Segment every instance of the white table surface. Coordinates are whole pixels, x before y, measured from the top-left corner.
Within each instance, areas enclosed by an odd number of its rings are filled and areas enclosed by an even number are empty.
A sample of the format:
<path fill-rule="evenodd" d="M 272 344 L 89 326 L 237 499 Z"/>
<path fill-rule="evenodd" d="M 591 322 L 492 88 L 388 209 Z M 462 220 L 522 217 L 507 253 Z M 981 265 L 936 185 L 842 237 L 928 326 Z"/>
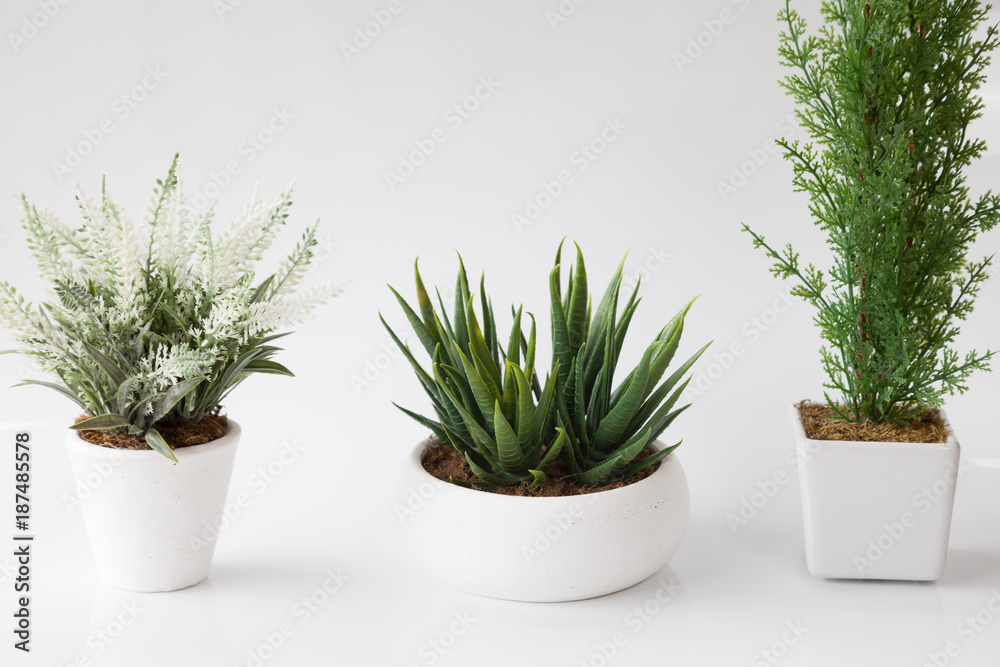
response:
<path fill-rule="evenodd" d="M 788 120 L 793 107 L 778 87 L 776 2 L 665 3 L 589 0 L 553 29 L 545 16 L 559 2 L 409 2 L 351 63 L 339 47 L 388 2 L 244 1 L 220 18 L 210 0 L 145 3 L 109 1 L 65 4 L 25 45 L 1 47 L 0 191 L 23 192 L 73 221 L 73 180 L 94 193 L 107 172 L 110 191 L 137 216 L 177 149 L 191 190 L 202 194 L 230 161 L 240 170 L 220 192 L 219 220 L 235 216 L 258 180 L 269 198 L 297 178 L 297 204 L 277 256 L 317 217 L 322 218 L 320 262 L 310 281 L 352 280 L 347 291 L 289 338 L 282 359 L 297 378 L 253 377 L 225 406 L 245 429 L 230 493 L 248 493 L 253 501 L 221 535 L 212 574 L 201 586 L 168 595 L 130 595 L 98 585 L 79 511 L 63 505 L 73 483 L 61 439 L 73 406 L 44 388 L 9 388 L 36 371 L 23 358 L 0 356 L 0 499 L 7 497 L 9 428 L 31 428 L 35 439 L 34 514 L 36 541 L 33 654 L 25 656 L 0 643 L 0 665 L 250 665 L 265 639 L 289 622 L 292 633 L 263 665 L 802 665 L 923 666 L 953 641 L 958 651 L 946 664 L 989 667 L 1000 663 L 1000 601 L 1000 452 L 996 418 L 1000 373 L 972 377 L 969 393 L 947 401 L 966 462 L 977 464 L 959 483 L 947 570 L 934 584 L 822 581 L 805 571 L 797 478 L 785 459 L 793 446 L 785 414 L 789 403 L 820 394 L 819 341 L 808 306 L 781 296 L 787 287 L 767 274 L 765 260 L 737 230 L 746 221 L 778 244 L 791 240 L 807 259 L 826 265 L 822 234 L 810 224 L 805 197 L 792 192 L 790 166 L 766 150 L 780 133 L 804 137 Z M 687 319 L 682 354 L 716 340 L 696 369 L 694 406 L 671 427 L 693 491 L 691 529 L 668 569 L 626 592 L 576 604 L 525 604 L 485 599 L 450 590 L 422 573 L 400 548 L 392 505 L 398 465 L 424 433 L 389 403 L 426 409 L 419 386 L 377 322 L 379 309 L 400 332 L 406 327 L 385 282 L 412 294 L 412 261 L 419 254 L 427 283 L 450 285 L 459 249 L 472 273 L 484 270 L 498 309 L 515 300 L 545 319 L 547 275 L 558 239 L 568 235 L 583 245 L 595 292 L 628 247 L 627 276 L 643 276 L 644 295 L 623 360 L 634 364 L 646 342 L 692 294 L 703 294 Z M 42 296 L 12 201 L 0 209 L 0 274 L 36 300 Z M 991 65 L 986 113 L 971 129 L 991 143 L 991 151 L 967 172 L 973 193 L 996 187 L 1000 163 L 1000 64 Z M 978 307 L 963 328 L 958 349 L 1000 347 L 1000 287 L 995 279 L 983 287 Z M 404 184 L 390 190 L 384 175 L 439 126 L 447 138 Z M 734 532 L 725 518 L 779 470 L 791 477 L 747 525 Z M 565 169 L 573 181 L 533 223 L 519 230 L 511 219 Z M 114 129 L 61 180 L 54 166 L 107 117 Z M 40 7 L 35 0 L 15 0 L 0 7 L 1 32 L 19 31 Z M 626 127 L 584 170 L 573 155 L 614 120 Z M 481 76 L 500 84 L 458 127 L 446 114 L 479 86 Z M 346 581 L 308 616 L 297 604 L 321 590 L 331 571 Z M 268 483 L 259 476 L 293 440 L 303 452 Z M 259 151 L 243 144 L 275 119 L 279 132 Z M 8 516 L 14 508 L 0 502 L 0 555 L 9 553 Z M 9 623 L 14 595 L 9 578 L 0 582 L 0 611 Z M 978 257 L 1000 248 L 1000 230 L 993 230 L 973 249 Z M 689 64 L 675 57 L 700 38 L 706 45 Z M 608 660 L 600 652 L 618 633 L 626 640 Z M 135 614 L 110 646 L 100 636 Z M 665 605 L 656 600 L 664 580 L 677 591 Z M 803 12 L 815 26 L 818 3 L 802 0 Z M 124 115 L 121 95 L 136 103 Z"/>

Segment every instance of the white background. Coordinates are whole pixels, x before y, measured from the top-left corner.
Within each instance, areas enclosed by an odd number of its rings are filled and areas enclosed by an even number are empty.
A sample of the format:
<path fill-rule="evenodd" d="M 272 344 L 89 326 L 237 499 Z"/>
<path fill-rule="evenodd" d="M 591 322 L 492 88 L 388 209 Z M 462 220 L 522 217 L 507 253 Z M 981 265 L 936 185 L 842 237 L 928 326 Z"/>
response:
<path fill-rule="evenodd" d="M 780 665 L 920 665 L 952 639 L 962 651 L 950 664 L 993 665 L 1000 650 L 1000 619 L 968 636 L 959 624 L 986 606 L 1000 582 L 1000 448 L 995 424 L 1000 374 L 979 374 L 947 407 L 971 470 L 958 487 L 949 566 L 937 584 L 828 582 L 805 572 L 797 480 L 786 458 L 791 448 L 786 406 L 821 392 L 817 334 L 807 305 L 780 303 L 782 289 L 739 228 L 746 221 L 776 243 L 794 242 L 805 258 L 825 266 L 824 240 L 808 219 L 806 196 L 792 193 L 789 166 L 767 150 L 779 134 L 802 135 L 787 122 L 793 107 L 778 87 L 776 3 L 751 0 L 678 3 L 589 1 L 553 28 L 547 14 L 558 2 L 410 2 L 349 62 L 342 49 L 386 2 L 269 2 L 249 0 L 222 14 L 209 0 L 156 3 L 77 1 L 64 6 L 35 33 L 23 23 L 39 11 L 38 2 L 17 0 L 0 9 L 1 190 L 25 194 L 74 222 L 73 180 L 94 194 L 107 173 L 109 191 L 138 217 L 153 184 L 180 150 L 186 185 L 201 194 L 230 160 L 240 169 L 219 194 L 219 220 L 235 216 L 258 181 L 268 199 L 297 179 L 297 203 L 279 255 L 318 217 L 323 248 L 312 281 L 352 281 L 347 291 L 289 339 L 282 360 L 298 378 L 252 378 L 225 406 L 245 430 L 230 492 L 250 494 L 253 503 L 222 533 L 211 577 L 193 589 L 167 595 L 128 595 L 97 584 L 79 511 L 63 504 L 73 487 L 61 438 L 75 411 L 69 402 L 44 388 L 7 388 L 34 371 L 19 357 L 0 356 L 0 423 L 32 430 L 35 439 L 36 621 L 33 654 L 15 653 L 5 628 L 0 663 L 34 665 L 245 665 L 267 635 L 289 620 L 296 630 L 267 665 L 416 665 L 603 664 L 596 647 L 622 630 L 629 640 L 606 664 L 767 665 L 759 652 L 782 640 L 788 623 L 808 628 Z M 428 408 L 409 369 L 392 351 L 376 312 L 406 330 L 385 282 L 412 296 L 412 262 L 418 254 L 427 283 L 451 285 L 459 249 L 473 275 L 484 270 L 498 313 L 514 300 L 547 319 L 546 280 L 557 243 L 565 235 L 582 244 L 595 291 L 627 249 L 629 276 L 643 272 L 644 297 L 625 353 L 629 362 L 689 297 L 702 294 L 688 319 L 682 351 L 716 340 L 699 366 L 701 394 L 668 435 L 686 440 L 679 452 L 693 489 L 691 530 L 669 569 L 627 592 L 581 603 L 534 605 L 488 600 L 449 590 L 419 571 L 399 546 L 393 503 L 397 467 L 424 432 L 389 404 Z M 45 294 L 26 253 L 15 200 L 0 209 L 0 275 L 37 299 Z M 997 186 L 1000 172 L 1000 67 L 993 65 L 985 92 L 987 114 L 972 127 L 993 149 L 967 173 L 973 194 Z M 959 341 L 959 349 L 999 347 L 1000 283 L 987 283 Z M 438 127 L 447 138 L 405 182 L 391 190 L 384 176 Z M 564 168 L 574 180 L 531 224 L 518 230 L 511 219 Z M 780 470 L 791 476 L 746 525 L 733 529 L 726 518 Z M 338 569 L 350 579 L 305 623 L 292 607 Z M 612 119 L 625 125 L 618 138 L 582 172 L 573 155 Z M 637 627 L 628 614 L 654 597 L 662 578 L 681 583 L 684 591 Z M 481 76 L 500 84 L 457 128 L 447 111 L 476 91 Z M 67 175 L 56 167 L 105 120 L 113 127 Z M 95 638 L 134 600 L 143 611 L 110 647 Z M 442 656 L 424 646 L 448 631 L 456 612 L 476 619 Z M 258 470 L 273 463 L 290 440 L 305 450 L 262 489 Z M 276 110 L 294 117 L 259 152 L 244 143 L 267 127 Z M 0 570 L 3 618 L 14 603 L 10 579 Z M 981 238 L 976 257 L 1000 249 L 1000 231 Z M 736 341 L 745 352 L 731 361 L 721 354 Z M 815 27 L 816 2 L 798 2 Z M 14 46 L 9 33 L 34 36 Z"/>

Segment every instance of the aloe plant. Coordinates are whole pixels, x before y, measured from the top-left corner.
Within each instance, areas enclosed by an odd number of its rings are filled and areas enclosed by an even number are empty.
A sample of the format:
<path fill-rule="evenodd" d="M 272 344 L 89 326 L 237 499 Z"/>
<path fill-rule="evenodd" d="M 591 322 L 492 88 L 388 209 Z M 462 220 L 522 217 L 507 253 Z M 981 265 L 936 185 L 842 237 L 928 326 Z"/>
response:
<path fill-rule="evenodd" d="M 534 487 L 546 480 L 546 473 L 560 456 L 566 436 L 563 430 L 553 426 L 552 414 L 556 390 L 556 373 L 549 374 L 542 389 L 535 372 L 536 328 L 532 314 L 529 337 L 525 338 L 522 329 L 523 308 L 513 311 L 513 322 L 505 349 L 497 335 L 496 319 L 485 289 L 485 276 L 480 280 L 481 324 L 476 314 L 465 268 L 459 256 L 459 270 L 456 282 L 453 319 L 449 319 L 439 290 L 437 296 L 441 314 L 435 309 L 415 263 L 415 280 L 419 313 L 394 289 L 390 287 L 420 342 L 433 362 L 428 372 L 416 359 L 411 351 L 379 314 L 383 324 L 410 363 L 433 405 L 437 421 L 397 405 L 400 410 L 431 430 L 441 442 L 448 444 L 464 457 L 473 473 L 481 482 L 467 482 L 451 479 L 456 483 L 483 487 L 518 484 L 529 480 Z"/>
<path fill-rule="evenodd" d="M 705 345 L 660 383 L 679 346 L 685 317 L 694 300 L 685 305 L 661 331 L 646 349 L 638 365 L 613 389 L 613 384 L 623 344 L 638 303 L 638 282 L 618 315 L 624 262 L 623 258 L 597 307 L 593 313 L 583 255 L 577 244 L 576 265 L 570 267 L 567 287 L 563 294 L 561 276 L 562 242 L 550 275 L 550 288 L 553 352 L 553 374 L 558 376 L 556 425 L 567 433 L 567 457 L 578 480 L 585 485 L 598 485 L 629 477 L 659 462 L 679 446 L 680 442 L 641 459 L 637 457 L 690 405 L 674 408 L 690 379 L 680 381 L 710 343 Z"/>

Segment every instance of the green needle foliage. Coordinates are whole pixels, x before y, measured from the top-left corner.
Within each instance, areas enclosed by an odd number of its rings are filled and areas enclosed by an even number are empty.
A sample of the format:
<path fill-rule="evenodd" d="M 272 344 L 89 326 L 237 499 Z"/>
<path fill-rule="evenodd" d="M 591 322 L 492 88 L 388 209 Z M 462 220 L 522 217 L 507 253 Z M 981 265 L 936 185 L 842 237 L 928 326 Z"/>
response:
<path fill-rule="evenodd" d="M 587 275 L 582 252 L 577 245 L 576 265 L 570 267 L 567 286 L 563 294 L 560 274 L 562 247 L 561 243 L 550 276 L 550 289 L 554 359 L 553 372 L 559 378 L 557 425 L 566 432 L 570 466 L 583 485 L 600 485 L 631 476 L 660 461 L 679 446 L 680 442 L 640 460 L 635 458 L 662 433 L 689 405 L 674 409 L 689 380 L 679 382 L 708 346 L 704 346 L 660 383 L 679 346 L 685 317 L 693 302 L 689 302 L 660 332 L 646 349 L 639 363 L 616 388 L 613 384 L 619 358 L 633 315 L 639 303 L 638 283 L 618 313 L 624 258 L 616 270 L 595 311 L 591 312 L 592 299 L 588 291 Z"/>
<path fill-rule="evenodd" d="M 826 275 L 812 265 L 802 265 L 790 245 L 779 252 L 743 225 L 773 262 L 772 274 L 799 279 L 793 292 L 817 308 L 816 322 L 826 343 L 821 352 L 829 390 L 839 392 L 839 401 L 826 394 L 826 403 L 844 419 L 855 421 L 905 421 L 915 408 L 941 406 L 944 396 L 967 390 L 966 380 L 975 370 L 987 370 L 993 352 L 968 352 L 963 358 L 952 347 L 990 265 L 991 257 L 972 262 L 966 255 L 979 234 L 994 227 L 1000 219 L 1000 196 L 990 192 L 971 199 L 962 170 L 984 153 L 985 142 L 967 136 L 969 123 L 982 115 L 983 103 L 977 93 L 998 38 L 997 26 L 987 27 L 981 40 L 974 35 L 990 9 L 976 0 L 828 0 L 821 5 L 824 23 L 818 35 L 807 35 L 805 23 L 788 5 L 778 15 L 784 25 L 779 53 L 782 64 L 794 70 L 781 83 L 797 104 L 797 116 L 814 142 L 778 141 L 793 166 L 795 190 L 809 193 L 811 215 L 827 236 L 834 262 Z"/>
<path fill-rule="evenodd" d="M 397 291 L 390 286 L 416 335 L 432 361 L 431 372 L 426 371 L 386 322 L 382 322 L 413 368 L 432 403 L 438 419 L 433 420 L 399 406 L 400 410 L 431 430 L 441 442 L 448 444 L 464 456 L 472 471 L 484 483 L 477 486 L 513 485 L 530 480 L 534 486 L 544 481 L 547 472 L 559 457 L 566 436 L 562 430 L 553 428 L 551 415 L 555 389 L 555 375 L 548 377 L 542 390 L 534 370 L 536 331 L 533 315 L 529 335 L 525 340 L 522 330 L 522 309 L 516 310 L 506 349 L 498 338 L 492 304 L 485 291 L 485 277 L 480 282 L 482 327 L 477 318 L 464 265 L 459 257 L 460 267 L 456 283 L 453 320 L 449 319 L 439 292 L 440 316 L 431 300 L 415 264 L 415 278 L 419 313 L 413 309 Z"/>
<path fill-rule="evenodd" d="M 165 179 L 158 181 L 141 225 L 136 226 L 103 189 L 97 202 L 80 192 L 76 198 L 84 222 L 74 229 L 63 224 L 50 212 L 21 198 L 28 244 L 42 277 L 51 283 L 55 297 L 34 308 L 8 282 L 0 282 L 0 322 L 14 334 L 22 350 L 58 381 L 27 380 L 21 384 L 39 384 L 61 392 L 92 417 L 74 424 L 75 429 L 111 429 L 139 436 L 152 448 L 170 459 L 177 459 L 155 426 L 197 421 L 220 404 L 230 391 L 252 374 L 292 375 L 288 369 L 274 361 L 276 329 L 302 321 L 314 307 L 340 292 L 334 285 L 295 292 L 312 263 L 316 227 L 310 228 L 276 273 L 257 283 L 253 269 L 288 218 L 290 192 L 267 206 L 256 197 L 222 235 L 214 238 L 211 228 L 212 212 L 193 220 L 180 187 L 176 155 Z"/>

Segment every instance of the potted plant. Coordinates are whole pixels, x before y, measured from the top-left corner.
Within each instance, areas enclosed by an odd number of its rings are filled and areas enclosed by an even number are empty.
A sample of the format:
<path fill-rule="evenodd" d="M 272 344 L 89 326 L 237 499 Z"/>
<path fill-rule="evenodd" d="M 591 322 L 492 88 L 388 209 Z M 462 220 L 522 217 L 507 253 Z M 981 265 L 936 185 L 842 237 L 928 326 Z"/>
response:
<path fill-rule="evenodd" d="M 985 151 L 985 143 L 967 136 L 969 122 L 981 115 L 982 101 L 977 94 L 990 53 L 997 45 L 997 27 L 989 27 L 980 40 L 973 34 L 988 12 L 979 2 L 850 1 L 822 3 L 825 26 L 818 36 L 807 36 L 805 23 L 787 4 L 782 13 L 781 62 L 795 71 L 782 81 L 813 144 L 778 141 L 793 166 L 795 190 L 809 193 L 813 219 L 826 233 L 833 264 L 825 274 L 812 265 L 804 266 L 790 245 L 780 252 L 744 226 L 773 262 L 772 274 L 799 280 L 792 292 L 817 308 L 815 320 L 825 344 L 820 355 L 827 376 L 825 404 L 802 403 L 790 409 L 800 464 L 807 564 L 812 575 L 830 578 L 934 580 L 944 571 L 960 448 L 942 407 L 946 396 L 966 391 L 969 374 L 987 368 L 993 352 L 959 354 L 954 348 L 960 324 L 970 313 L 980 283 L 987 278 L 990 259 L 968 260 L 968 251 L 979 234 L 994 227 L 1000 217 L 1000 197 L 991 193 L 971 199 L 962 170 Z"/>
<path fill-rule="evenodd" d="M 219 517 L 225 501 L 241 427 L 219 411 L 223 399 L 248 376 L 258 373 L 292 375 L 274 359 L 276 330 L 302 320 L 317 305 L 338 294 L 332 285 L 296 291 L 313 258 L 316 227 L 311 227 L 274 275 L 258 282 L 252 270 L 286 221 L 291 203 L 290 191 L 268 205 L 255 198 L 219 238 L 211 232 L 212 212 L 192 220 L 179 184 L 176 155 L 165 179 L 158 182 L 141 225 L 136 226 L 103 190 L 96 202 L 80 192 L 76 198 L 84 221 L 77 229 L 61 224 L 52 213 L 21 198 L 28 245 L 42 277 L 52 284 L 54 295 L 39 307 L 33 307 L 7 282 L 0 283 L 0 321 L 14 334 L 23 352 L 36 360 L 55 381 L 29 380 L 21 384 L 40 384 L 56 390 L 78 405 L 84 416 L 73 425 L 66 442 L 78 485 L 102 480 L 82 502 L 82 511 L 100 577 L 108 584 L 133 591 L 167 591 L 194 585 L 207 575 L 216 540 L 203 538 L 204 527 Z"/>
<path fill-rule="evenodd" d="M 619 302 L 623 268 L 620 264 L 597 308 L 591 313 L 586 271 L 580 250 L 564 294 L 560 278 L 561 245 L 550 280 L 553 357 L 544 383 L 536 371 L 536 322 L 531 314 L 528 335 L 523 334 L 524 310 L 512 308 L 513 325 L 502 341 L 483 277 L 479 287 L 480 313 L 478 317 L 465 269 L 460 260 L 453 317 L 449 318 L 439 292 L 437 310 L 416 270 L 417 311 L 392 290 L 433 365 L 425 371 L 408 347 L 385 325 L 413 368 L 432 403 L 436 419 L 400 408 L 433 434 L 413 448 L 402 473 L 397 507 L 404 542 L 415 559 L 439 579 L 459 589 L 491 597 L 529 601 L 578 600 L 614 592 L 640 582 L 664 566 L 679 546 L 687 526 L 689 506 L 688 484 L 675 453 L 657 438 L 686 407 L 674 407 L 687 382 L 680 382 L 703 348 L 660 383 L 678 347 L 689 303 L 662 329 L 634 369 L 614 385 L 619 355 L 638 301 L 636 288 L 621 309 Z"/>

